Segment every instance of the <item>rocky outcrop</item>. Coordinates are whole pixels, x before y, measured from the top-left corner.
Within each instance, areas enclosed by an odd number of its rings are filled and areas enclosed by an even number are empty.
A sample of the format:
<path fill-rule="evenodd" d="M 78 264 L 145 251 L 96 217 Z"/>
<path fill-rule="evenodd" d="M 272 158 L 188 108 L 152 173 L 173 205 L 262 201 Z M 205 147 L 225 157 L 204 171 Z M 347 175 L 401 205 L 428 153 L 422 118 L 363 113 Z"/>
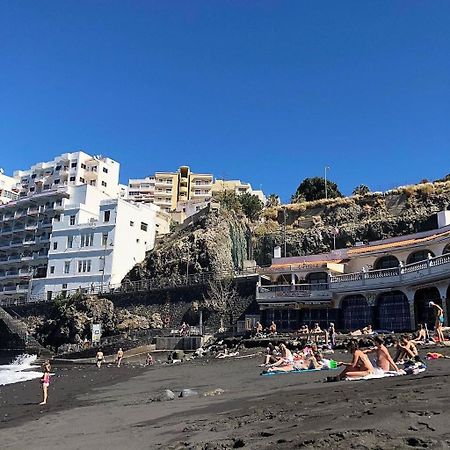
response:
<path fill-rule="evenodd" d="M 246 219 L 239 217 L 233 212 L 223 210 L 221 211 L 212 211 L 202 216 L 187 227 L 174 232 L 157 243 L 155 249 L 149 252 L 144 262 L 135 266 L 127 276 L 126 280 L 134 281 L 142 279 L 151 279 L 156 281 L 165 279 L 176 282 L 189 275 L 207 272 L 218 273 L 231 272 L 236 269 L 241 269 L 248 256 L 249 227 Z"/>
<path fill-rule="evenodd" d="M 275 246 L 284 244 L 284 211 L 286 211 L 286 244 L 288 256 L 305 255 L 330 251 L 333 247 L 334 230 L 338 229 L 336 236 L 336 248 L 350 247 L 359 241 L 373 241 L 432 229 L 437 227 L 436 213 L 450 207 L 450 183 L 446 183 L 427 183 L 392 191 L 386 194 L 370 194 L 361 196 L 288 205 L 270 209 L 265 212 L 265 222 L 255 227 L 254 240 L 254 257 L 260 265 L 269 264 Z"/>

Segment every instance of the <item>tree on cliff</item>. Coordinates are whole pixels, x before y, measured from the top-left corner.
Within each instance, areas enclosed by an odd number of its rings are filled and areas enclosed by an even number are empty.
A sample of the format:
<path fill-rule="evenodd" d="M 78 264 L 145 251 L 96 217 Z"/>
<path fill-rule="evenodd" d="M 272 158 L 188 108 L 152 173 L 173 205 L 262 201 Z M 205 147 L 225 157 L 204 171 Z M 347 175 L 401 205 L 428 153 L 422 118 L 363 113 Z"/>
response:
<path fill-rule="evenodd" d="M 325 198 L 325 179 L 322 177 L 313 177 L 304 179 L 298 187 L 295 194 L 292 197 L 292 203 L 299 203 L 303 201 L 311 201 L 323 199 Z M 338 188 L 337 184 L 332 181 L 328 180 L 326 182 L 326 190 L 328 198 L 333 198 L 342 197 L 342 195 Z"/>
<path fill-rule="evenodd" d="M 265 206 L 269 208 L 279 206 L 281 202 L 279 196 L 276 194 L 270 194 L 267 199 L 266 205 Z"/>
<path fill-rule="evenodd" d="M 257 219 L 264 205 L 258 197 L 249 193 L 245 193 L 238 196 L 240 204 L 241 204 L 242 210 L 246 217 L 252 221 Z"/>
<path fill-rule="evenodd" d="M 238 196 L 234 191 L 226 190 L 217 194 L 215 198 L 220 204 L 224 209 L 232 210 L 238 213 L 243 213 L 248 219 L 253 220 L 257 219 L 263 207 L 263 203 L 259 199 L 258 197 L 249 193 L 244 193 Z"/>
<path fill-rule="evenodd" d="M 364 184 L 362 184 L 358 186 L 353 190 L 352 195 L 359 195 L 363 196 L 369 193 L 370 192 L 370 188 L 366 185 Z"/>

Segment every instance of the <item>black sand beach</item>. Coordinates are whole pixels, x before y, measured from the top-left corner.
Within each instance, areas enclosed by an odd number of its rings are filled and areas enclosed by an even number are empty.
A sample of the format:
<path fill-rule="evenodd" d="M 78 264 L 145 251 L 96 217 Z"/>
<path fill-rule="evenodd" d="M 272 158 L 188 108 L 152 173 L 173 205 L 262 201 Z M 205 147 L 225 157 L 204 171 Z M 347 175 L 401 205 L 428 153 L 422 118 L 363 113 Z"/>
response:
<path fill-rule="evenodd" d="M 324 378 L 331 372 L 321 372 L 260 376 L 259 358 L 253 358 L 195 361 L 173 366 L 134 367 L 127 365 L 121 368 L 105 367 L 99 370 L 91 366 L 69 367 L 55 367 L 56 375 L 51 386 L 48 406 L 38 406 L 41 396 L 39 381 L 33 381 L 0 387 L 1 449 L 86 449 L 124 449 L 167 448 L 172 449 L 281 448 L 399 449 L 412 448 L 442 449 L 450 446 L 450 414 L 448 410 L 450 370 L 450 360 L 432 360 L 427 371 L 416 376 L 406 376 L 359 382 L 323 383 Z M 166 387 L 178 394 L 184 387 L 196 390 L 200 395 L 152 403 L 151 398 Z M 225 390 L 221 395 L 205 395 L 218 388 Z"/>

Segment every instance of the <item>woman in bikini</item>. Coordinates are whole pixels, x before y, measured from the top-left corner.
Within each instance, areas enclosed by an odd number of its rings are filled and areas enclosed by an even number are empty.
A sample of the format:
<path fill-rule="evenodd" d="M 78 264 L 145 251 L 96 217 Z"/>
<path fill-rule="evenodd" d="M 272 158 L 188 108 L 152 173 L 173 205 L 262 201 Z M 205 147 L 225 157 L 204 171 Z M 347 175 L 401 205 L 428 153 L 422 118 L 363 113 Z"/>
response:
<path fill-rule="evenodd" d="M 338 365 L 342 366 L 346 366 L 342 373 L 339 376 L 340 379 L 344 379 L 348 377 L 363 377 L 368 375 L 374 373 L 374 368 L 367 355 L 359 349 L 357 341 L 353 340 L 349 343 L 348 350 L 353 356 L 352 362 L 350 363 L 339 362 Z"/>

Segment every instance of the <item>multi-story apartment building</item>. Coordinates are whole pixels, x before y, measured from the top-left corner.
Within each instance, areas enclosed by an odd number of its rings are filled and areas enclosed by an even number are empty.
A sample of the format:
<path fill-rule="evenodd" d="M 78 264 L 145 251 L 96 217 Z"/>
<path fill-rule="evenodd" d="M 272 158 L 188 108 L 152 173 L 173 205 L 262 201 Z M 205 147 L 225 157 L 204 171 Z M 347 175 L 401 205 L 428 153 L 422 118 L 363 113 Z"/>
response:
<path fill-rule="evenodd" d="M 17 181 L 15 178 L 11 177 L 5 175 L 3 169 L 0 169 L 0 205 L 16 199 L 18 198 L 19 194 L 18 195 Z"/>
<path fill-rule="evenodd" d="M 214 177 L 210 174 L 199 174 L 191 172 L 189 167 L 183 166 L 176 172 L 157 172 L 153 175 L 142 179 L 130 179 L 126 199 L 136 202 L 153 203 L 159 206 L 164 212 L 171 212 L 175 211 L 179 202 L 186 202 L 192 200 L 196 201 L 201 200 L 209 200 L 211 197 L 211 188 Z"/>
<path fill-rule="evenodd" d="M 143 260 L 146 251 L 154 247 L 158 207 L 154 205 L 136 205 L 117 198 L 112 198 L 95 188 L 87 184 L 79 186 L 68 186 L 12 201 L 0 207 L 0 299 L 7 297 L 27 297 L 31 300 L 35 299 L 50 298 L 59 292 L 82 288 L 88 290 L 94 288 L 96 292 L 104 286 L 119 283 L 125 274 L 137 263 Z"/>
<path fill-rule="evenodd" d="M 263 322 L 267 324 L 274 320 L 280 330 L 296 330 L 303 324 L 320 323 L 322 327 L 334 322 L 340 329 L 353 330 L 372 324 L 374 328 L 389 331 L 399 331 L 415 329 L 418 323 L 425 323 L 432 329 L 434 325 L 434 312 L 428 302 L 433 301 L 444 308 L 446 324 L 450 310 L 450 211 L 443 211 L 437 215 L 437 229 L 397 238 L 387 239 L 319 255 L 296 257 L 281 257 L 279 247 L 276 251 L 270 267 L 259 270 L 259 278 L 256 295 L 260 308 Z"/>
<path fill-rule="evenodd" d="M 231 190 L 237 194 L 248 193 L 255 195 L 265 204 L 267 199 L 261 190 L 253 190 L 249 183 L 244 183 L 239 180 L 214 180 L 212 174 L 203 174 L 193 173 L 188 166 L 181 166 L 177 172 L 157 172 L 153 175 L 142 179 L 130 179 L 125 198 L 135 202 L 154 203 L 167 213 L 173 213 L 173 217 L 178 221 L 182 218 L 188 217 L 208 205 L 214 194 L 227 190 Z"/>
<path fill-rule="evenodd" d="M 112 197 L 117 197 L 119 194 L 119 176 L 120 164 L 112 159 L 102 156 L 92 156 L 80 151 L 70 153 L 65 153 L 56 157 L 51 161 L 37 163 L 27 170 L 19 170 L 14 172 L 14 178 L 17 179 L 21 197 L 38 194 L 55 189 L 61 186 L 73 186 L 86 184 L 98 188 L 99 190 Z"/>
<path fill-rule="evenodd" d="M 79 289 L 98 292 L 120 283 L 123 278 L 134 265 L 143 260 L 147 251 L 153 248 L 155 242 L 156 226 L 156 217 L 159 209 L 156 205 L 132 204 L 121 199 L 105 198 L 92 191 L 88 185 L 77 188 L 80 192 L 65 204 L 64 213 L 59 221 L 53 225 L 51 237 L 46 278 L 34 283 L 31 290 L 31 296 L 43 297 L 44 292 L 49 300 L 56 294 Z"/>
<path fill-rule="evenodd" d="M 240 195 L 246 193 L 257 196 L 261 202 L 265 205 L 267 200 L 265 195 L 262 190 L 254 190 L 250 183 L 241 182 L 240 180 L 226 180 L 218 179 L 213 183 L 212 190 L 213 195 L 225 191 L 233 191 L 236 195 Z"/>

